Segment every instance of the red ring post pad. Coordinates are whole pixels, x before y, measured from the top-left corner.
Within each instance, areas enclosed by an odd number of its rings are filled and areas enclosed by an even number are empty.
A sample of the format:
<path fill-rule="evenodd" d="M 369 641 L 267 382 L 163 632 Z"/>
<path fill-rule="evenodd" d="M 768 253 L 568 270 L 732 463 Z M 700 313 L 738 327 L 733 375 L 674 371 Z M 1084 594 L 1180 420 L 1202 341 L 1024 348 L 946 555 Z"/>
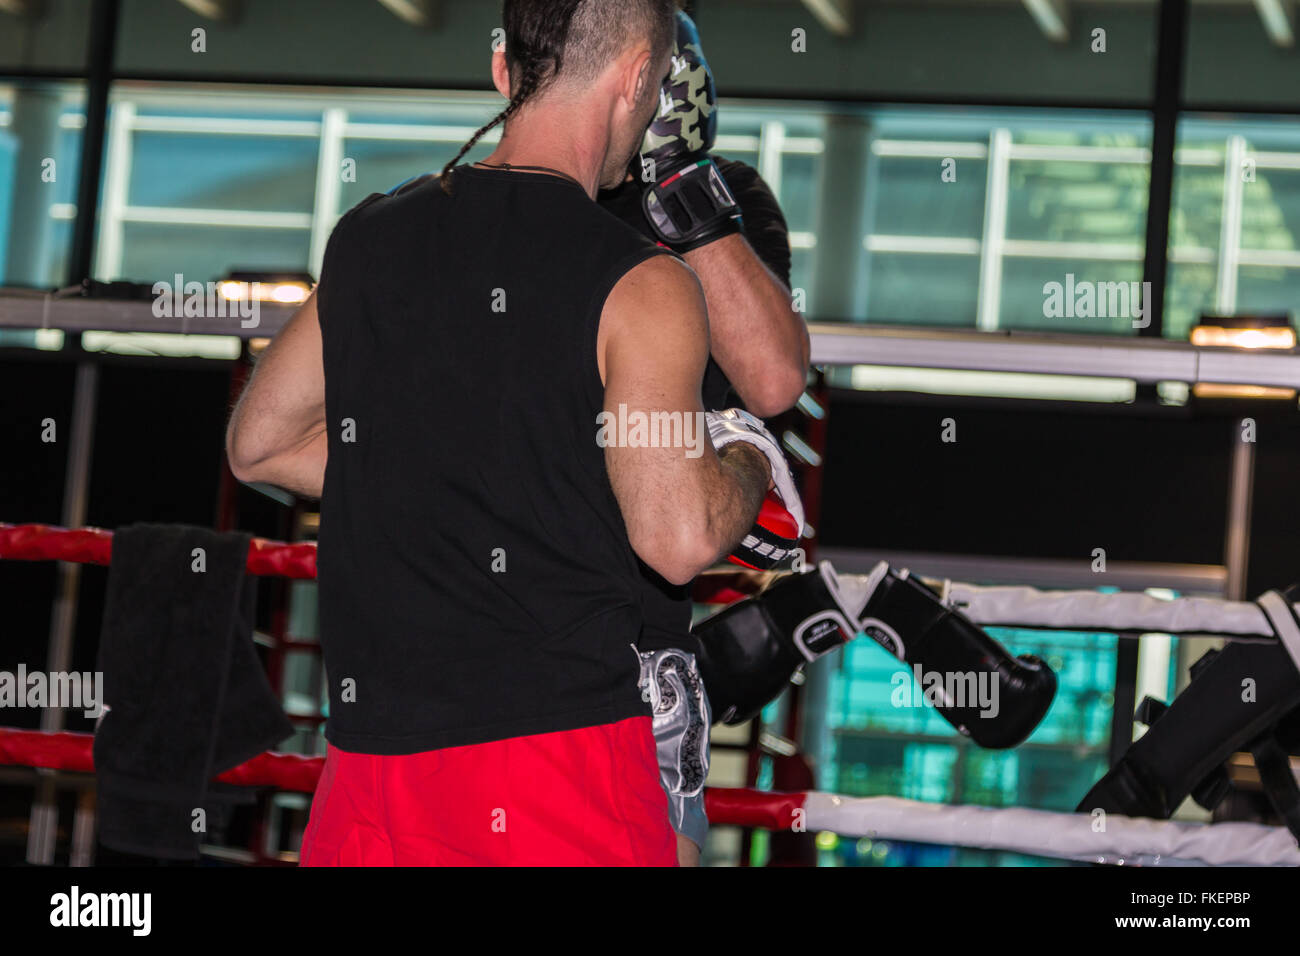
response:
<path fill-rule="evenodd" d="M 0 559 L 21 560 L 55 560 L 86 564 L 109 565 L 111 559 L 112 531 L 94 528 L 67 529 L 50 525 L 34 524 L 15 525 L 0 523 Z M 310 542 L 289 544 L 254 537 L 250 545 L 247 567 L 249 573 L 261 576 L 277 576 L 299 579 L 312 579 L 316 577 L 317 544 Z"/>

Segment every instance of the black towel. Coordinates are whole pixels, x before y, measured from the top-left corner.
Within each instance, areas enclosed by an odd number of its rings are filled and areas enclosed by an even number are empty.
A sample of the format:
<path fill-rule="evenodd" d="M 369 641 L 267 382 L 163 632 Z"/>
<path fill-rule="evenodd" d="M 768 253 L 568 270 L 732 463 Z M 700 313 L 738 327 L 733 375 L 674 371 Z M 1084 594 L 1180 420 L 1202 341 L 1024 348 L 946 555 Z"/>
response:
<path fill-rule="evenodd" d="M 252 640 L 257 582 L 244 574 L 250 536 L 182 526 L 139 524 L 115 533 L 97 666 L 104 676 L 104 712 L 94 740 L 100 842 L 111 850 L 179 861 L 197 859 L 200 840 L 224 817 L 236 792 L 211 783 L 212 777 L 268 749 L 291 734 L 293 729 L 270 687 Z M 199 808 L 206 814 L 206 831 L 195 826 Z M 201 549 L 205 570 L 200 568 L 195 549 Z"/>

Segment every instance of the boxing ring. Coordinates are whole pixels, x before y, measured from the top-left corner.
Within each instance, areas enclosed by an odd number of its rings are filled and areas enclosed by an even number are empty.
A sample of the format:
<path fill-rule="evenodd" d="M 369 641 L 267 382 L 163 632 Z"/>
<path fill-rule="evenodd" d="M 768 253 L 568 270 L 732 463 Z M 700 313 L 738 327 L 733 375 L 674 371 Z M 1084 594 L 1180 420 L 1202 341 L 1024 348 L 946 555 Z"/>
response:
<path fill-rule="evenodd" d="M 1146 866 L 1179 865 L 1300 866 L 1300 849 L 1286 828 L 1247 823 L 1201 824 L 1125 817 L 1117 815 L 937 804 L 892 797 L 849 797 L 815 791 L 786 793 L 740 788 L 707 788 L 706 808 L 711 824 L 804 832 L 832 831 L 842 836 L 949 845 L 1019 853 L 1069 861 Z M 1255 603 L 1193 598 L 1162 601 L 1139 594 L 1104 595 L 1093 592 L 1040 592 L 1025 588 L 983 588 L 949 582 L 947 592 L 962 599 L 982 623 L 1014 623 L 1018 626 L 1130 629 L 1150 625 L 1167 631 L 1203 634 L 1218 626 L 1229 640 L 1271 641 L 1268 617 Z M 104 529 L 0 524 L 0 560 L 37 561 L 51 560 L 104 566 L 111 563 L 113 533 Z M 76 773 L 94 774 L 92 734 L 0 728 L 0 765 Z M 215 780 L 235 786 L 312 794 L 325 758 L 269 751 L 219 774 Z M 253 575 L 311 580 L 316 574 L 316 545 L 252 540 L 246 570 Z M 733 572 L 727 573 L 715 594 L 724 599 L 737 597 Z"/>
<path fill-rule="evenodd" d="M 1121 816 L 936 804 L 891 797 L 850 797 L 812 791 L 783 793 L 744 788 L 709 788 L 705 803 L 712 824 L 961 846 L 1115 865 L 1300 865 L 1300 851 L 1287 828 L 1246 823 L 1191 823 Z M 1019 332 L 990 333 L 810 323 L 813 365 L 853 365 L 1123 378 L 1145 385 L 1168 381 L 1300 389 L 1300 353 L 1289 351 L 1268 354 L 1161 340 Z M 979 587 L 944 581 L 944 594 L 979 625 L 1117 632 L 1211 635 L 1231 641 L 1278 641 L 1272 618 L 1255 602 L 1192 598 L 1163 601 L 1142 594 Z M 93 355 L 78 362 L 61 526 L 0 524 L 0 560 L 59 562 L 58 602 L 51 626 L 48 669 L 65 670 L 70 657 L 77 570 L 81 564 L 109 565 L 113 533 L 84 526 L 98 371 Z M 267 302 L 254 329 L 228 317 L 159 318 L 141 297 L 99 297 L 71 289 L 48 293 L 0 293 L 0 328 L 81 330 L 232 335 L 247 339 L 274 335 L 294 310 Z M 92 735 L 63 731 L 61 712 L 43 720 L 41 731 L 0 728 L 0 765 L 82 774 L 93 774 Z M 217 780 L 242 787 L 312 794 L 324 758 L 269 751 L 218 775 Z M 1250 497 L 1251 447 L 1240 442 L 1234 451 L 1223 593 L 1241 598 Z M 316 545 L 253 539 L 246 566 L 249 574 L 290 579 L 315 578 Z M 710 601 L 725 605 L 757 590 L 759 583 L 733 571 L 715 576 Z M 89 862 L 93 825 L 73 828 L 73 861 Z M 1300 662 L 1300 643 L 1291 656 Z"/>

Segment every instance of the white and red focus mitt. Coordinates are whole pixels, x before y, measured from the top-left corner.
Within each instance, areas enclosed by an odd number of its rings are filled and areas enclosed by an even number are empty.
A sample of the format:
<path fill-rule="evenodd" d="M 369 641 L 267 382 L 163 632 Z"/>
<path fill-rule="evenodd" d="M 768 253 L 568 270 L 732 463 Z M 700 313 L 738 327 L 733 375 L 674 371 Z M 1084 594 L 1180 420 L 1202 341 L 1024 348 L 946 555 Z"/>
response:
<path fill-rule="evenodd" d="M 741 441 L 754 445 L 768 458 L 773 486 L 763 504 L 754 526 L 728 558 L 734 563 L 761 570 L 767 570 L 780 564 L 787 558 L 802 536 L 804 524 L 803 508 L 787 461 L 777 440 L 755 416 L 741 409 L 705 412 L 712 445 L 719 452 L 728 444 Z"/>
<path fill-rule="evenodd" d="M 769 492 L 763 502 L 753 527 L 729 554 L 727 560 L 732 563 L 756 570 L 770 570 L 780 566 L 791 558 L 801 538 L 800 527 L 795 518 L 774 492 Z"/>

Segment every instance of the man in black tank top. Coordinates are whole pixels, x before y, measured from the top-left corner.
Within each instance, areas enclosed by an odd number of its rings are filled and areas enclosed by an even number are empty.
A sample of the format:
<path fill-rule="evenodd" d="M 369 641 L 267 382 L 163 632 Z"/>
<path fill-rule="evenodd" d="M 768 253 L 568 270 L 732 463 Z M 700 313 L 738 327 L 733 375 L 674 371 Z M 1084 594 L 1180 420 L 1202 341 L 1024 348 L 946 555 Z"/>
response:
<path fill-rule="evenodd" d="M 771 437 L 751 430 L 716 453 L 695 427 L 704 414 L 699 388 L 709 353 L 708 322 L 699 281 L 684 263 L 605 213 L 592 200 L 599 187 L 618 186 L 654 109 L 672 38 L 672 4 L 664 0 L 506 0 L 504 52 L 493 56 L 494 83 L 509 100 L 500 147 L 480 165 L 455 167 L 391 196 L 372 196 L 342 218 L 329 242 L 319 289 L 265 353 L 231 423 L 227 450 L 236 476 L 322 497 L 319 566 L 321 633 L 330 688 L 329 751 L 303 845 L 303 864 L 663 863 L 677 860 L 643 686 L 641 565 L 679 586 L 728 552 L 750 527 L 773 477 Z M 637 440 L 637 422 L 677 421 L 676 443 Z"/>

